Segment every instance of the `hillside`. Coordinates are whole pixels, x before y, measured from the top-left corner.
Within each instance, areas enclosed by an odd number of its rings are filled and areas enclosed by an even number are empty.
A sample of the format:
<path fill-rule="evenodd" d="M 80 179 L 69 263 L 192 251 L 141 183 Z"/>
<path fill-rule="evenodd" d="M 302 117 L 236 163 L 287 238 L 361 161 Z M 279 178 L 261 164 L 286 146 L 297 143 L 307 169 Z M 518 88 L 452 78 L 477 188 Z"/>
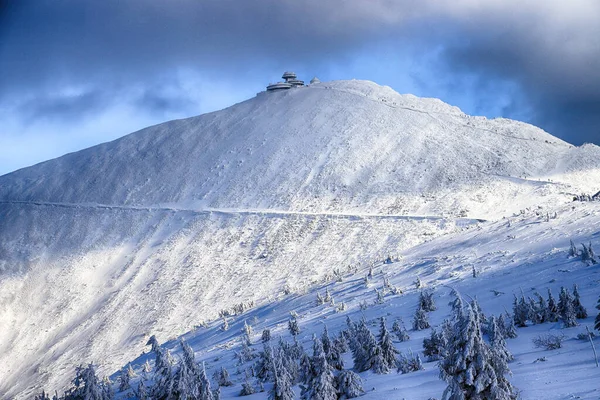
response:
<path fill-rule="evenodd" d="M 245 322 L 253 328 L 251 349 L 256 355 L 263 350 L 261 334 L 264 329 L 270 329 L 272 338 L 271 344 L 275 349 L 280 338 L 290 343 L 294 340 L 288 328 L 289 317 L 296 313 L 300 332 L 297 338 L 307 353 L 312 356 L 312 336 L 321 337 L 325 325 L 332 339 L 347 328 L 347 317 L 358 323 L 364 316 L 371 331 L 377 335 L 381 317 L 386 317 L 389 330 L 395 320 L 403 320 L 411 339 L 402 342 L 394 338 L 395 345 L 403 354 L 418 353 L 423 361 L 423 370 L 404 374 L 394 371 L 381 375 L 368 371 L 360 374 L 365 392 L 361 399 L 405 399 L 424 400 L 441 397 L 446 385 L 439 377 L 438 361 L 429 361 L 423 353 L 423 339 L 430 337 L 431 329 L 416 331 L 411 328 L 420 290 L 415 289 L 416 277 L 421 280 L 424 290 L 433 291 L 437 309 L 427 316 L 433 328 L 438 328 L 451 313 L 449 304 L 454 298 L 452 291 L 457 289 L 466 303 L 475 297 L 488 317 L 512 311 L 513 296 L 535 297 L 536 292 L 546 297 L 549 289 L 557 299 L 561 286 L 570 289 L 577 283 L 583 304 L 588 309 L 589 317 L 579 321 L 576 327 L 564 328 L 562 322 L 548 322 L 516 329 L 519 337 L 507 340 L 507 347 L 515 358 L 509 365 L 513 375 L 509 378 L 524 399 L 597 399 L 599 394 L 598 380 L 600 369 L 596 367 L 589 341 L 577 339 L 577 335 L 586 332 L 585 326 L 593 330 L 596 303 L 600 295 L 600 272 L 598 264 L 584 263 L 578 257 L 568 257 L 568 244 L 570 239 L 577 243 L 590 241 L 597 246 L 600 235 L 600 206 L 596 202 L 555 207 L 556 217 L 549 220 L 534 211 L 508 219 L 471 228 L 463 232 L 442 237 L 402 252 L 401 259 L 393 263 L 376 263 L 367 286 L 364 281 L 369 268 L 345 274 L 302 295 L 294 294 L 229 319 L 229 330 L 222 331 L 222 319 L 196 329 L 162 345 L 176 357 L 181 356 L 180 339 L 184 339 L 194 349 L 197 361 L 206 365 L 208 377 L 224 366 L 230 372 L 233 386 L 221 388 L 223 398 L 238 398 L 246 374 L 258 359 L 240 363 L 233 354 L 240 352 Z M 543 334 L 565 335 L 562 348 L 549 351 L 535 346 L 531 340 Z M 148 346 L 146 353 L 129 362 L 138 375 L 130 384 L 135 389 L 142 376 L 142 365 L 147 361 L 153 365 L 155 355 Z M 329 304 L 317 305 L 317 294 L 324 296 L 327 289 L 336 305 L 345 304 L 347 310 L 341 312 Z M 385 292 L 384 280 L 404 293 L 394 294 L 388 290 L 382 303 L 378 305 L 376 290 Z M 343 357 L 345 368 L 351 369 L 353 365 L 351 354 L 347 353 Z M 265 399 L 266 392 L 241 398 Z M 116 396 L 125 396 L 133 391 L 119 392 L 115 384 Z M 596 331 L 595 346 L 599 346 L 600 340 Z M 250 378 L 250 382 L 258 389 L 257 380 Z M 270 382 L 263 384 L 267 392 L 271 387 Z M 119 374 L 115 373 L 111 378 L 117 383 Z M 300 394 L 299 386 L 295 386 L 296 397 Z M 153 383 L 150 375 L 145 384 Z M 473 267 L 479 275 L 473 277 Z"/>
<path fill-rule="evenodd" d="M 0 177 L 0 322 L 0 397 L 24 398 L 34 387 L 59 388 L 67 383 L 72 366 L 83 360 L 95 361 L 111 372 L 140 353 L 150 333 L 163 342 L 217 316 L 218 311 L 242 302 L 266 304 L 282 296 L 283 290 L 301 292 L 328 279 L 335 269 L 359 269 L 444 234 L 456 234 L 532 207 L 548 210 L 571 201 L 574 194 L 600 191 L 600 147 L 589 145 L 576 148 L 532 126 L 514 121 L 469 116 L 438 100 L 398 94 L 388 88 L 364 81 L 337 81 L 276 93 L 266 93 L 221 111 L 150 127 L 125 137 Z"/>

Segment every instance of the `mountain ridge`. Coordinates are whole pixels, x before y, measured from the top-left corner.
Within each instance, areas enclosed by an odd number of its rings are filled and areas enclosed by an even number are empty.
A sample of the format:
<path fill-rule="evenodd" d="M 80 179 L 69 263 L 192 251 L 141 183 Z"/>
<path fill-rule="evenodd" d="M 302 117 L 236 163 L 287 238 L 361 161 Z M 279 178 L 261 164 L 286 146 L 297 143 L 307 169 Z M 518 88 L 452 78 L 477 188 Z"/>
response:
<path fill-rule="evenodd" d="M 221 111 L 149 127 L 128 136 L 0 177 L 0 320 L 6 328 L 0 333 L 0 395 L 19 397 L 37 387 L 58 388 L 68 383 L 60 372 L 83 360 L 93 360 L 111 369 L 140 353 L 149 333 L 156 333 L 162 340 L 184 332 L 201 321 L 216 318 L 219 310 L 244 301 L 268 301 L 288 287 L 299 293 L 322 281 L 336 268 L 365 265 L 447 233 L 456 233 L 482 223 L 478 220 L 497 220 L 529 208 L 547 212 L 572 200 L 574 194 L 600 191 L 600 148 L 593 145 L 574 147 L 530 125 L 508 120 L 471 117 L 440 101 L 399 94 L 388 88 L 364 81 L 333 81 L 277 93 L 265 93 Z M 377 218 L 356 218 L 373 214 Z"/>

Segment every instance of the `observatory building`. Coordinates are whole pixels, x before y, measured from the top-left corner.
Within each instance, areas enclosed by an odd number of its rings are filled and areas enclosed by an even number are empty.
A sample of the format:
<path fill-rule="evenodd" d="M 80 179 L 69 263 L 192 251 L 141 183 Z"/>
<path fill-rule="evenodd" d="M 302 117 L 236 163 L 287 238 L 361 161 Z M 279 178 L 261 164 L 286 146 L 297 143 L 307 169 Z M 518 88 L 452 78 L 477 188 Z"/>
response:
<path fill-rule="evenodd" d="M 296 74 L 288 71 L 283 74 L 282 77 L 284 80 L 284 82 L 279 82 L 267 85 L 267 91 L 275 91 L 289 89 L 293 87 L 299 87 L 304 86 L 304 81 L 298 80 Z"/>

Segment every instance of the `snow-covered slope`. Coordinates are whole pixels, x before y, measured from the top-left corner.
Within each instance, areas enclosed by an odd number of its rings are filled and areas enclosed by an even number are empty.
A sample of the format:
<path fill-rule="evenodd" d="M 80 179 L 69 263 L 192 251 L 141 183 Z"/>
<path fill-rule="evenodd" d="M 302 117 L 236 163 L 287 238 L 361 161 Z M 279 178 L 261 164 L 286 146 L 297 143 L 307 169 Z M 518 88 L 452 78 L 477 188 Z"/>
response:
<path fill-rule="evenodd" d="M 32 386 L 61 387 L 69 377 L 63 373 L 75 363 L 92 360 L 110 370 L 139 354 L 148 335 L 155 332 L 161 341 L 187 331 L 201 321 L 214 318 L 220 309 L 245 301 L 265 302 L 281 293 L 284 286 L 299 292 L 329 276 L 335 268 L 360 267 L 439 235 L 460 231 L 478 222 L 474 218 L 492 220 L 531 207 L 549 207 L 569 201 L 575 193 L 600 191 L 600 147 L 589 145 L 576 148 L 530 125 L 504 119 L 492 120 L 468 116 L 436 99 L 421 99 L 364 81 L 343 81 L 318 84 L 278 93 L 266 93 L 222 111 L 154 126 L 119 139 L 0 177 L 0 334 L 0 397 L 25 396 Z"/>
<path fill-rule="evenodd" d="M 578 285 L 582 303 L 590 314 L 575 327 L 563 329 L 562 322 L 539 324 L 517 329 L 518 338 L 507 340 L 507 346 L 516 359 L 508 364 L 512 372 L 511 381 L 521 394 L 520 398 L 533 400 L 596 399 L 600 396 L 598 381 L 600 369 L 596 367 L 589 341 L 577 339 L 578 335 L 586 332 L 586 326 L 593 331 L 596 302 L 600 295 L 600 267 L 568 256 L 569 240 L 579 243 L 591 241 L 597 247 L 600 236 L 600 203 L 575 203 L 551 209 L 554 219 L 547 220 L 543 213 L 532 211 L 501 221 L 474 226 L 460 233 L 444 236 L 402 252 L 400 260 L 390 264 L 378 262 L 372 270 L 373 276 L 366 286 L 364 279 L 370 268 L 365 268 L 316 287 L 307 294 L 285 296 L 280 300 L 229 319 L 229 329 L 222 332 L 222 321 L 217 321 L 181 336 L 194 348 L 197 362 L 205 364 L 208 375 L 224 366 L 230 373 L 234 386 L 221 388 L 223 398 L 237 398 L 247 370 L 253 365 L 253 360 L 240 364 L 233 354 L 240 351 L 244 323 L 250 324 L 254 332 L 251 337 L 255 354 L 262 350 L 261 335 L 262 329 L 270 329 L 275 347 L 279 337 L 288 342 L 294 341 L 287 327 L 291 314 L 295 312 L 301 332 L 297 338 L 311 356 L 313 334 L 320 338 L 325 325 L 332 337 L 347 328 L 346 317 L 357 322 L 364 317 L 373 333 L 378 334 L 380 317 L 386 317 L 390 329 L 394 320 L 402 319 L 411 338 L 404 342 L 395 341 L 395 345 L 403 354 L 418 353 L 424 362 L 423 371 L 400 374 L 395 371 L 380 376 L 370 371 L 360 373 L 366 393 L 361 399 L 401 399 L 424 400 L 441 397 L 446 385 L 439 377 L 437 361 L 428 362 L 423 353 L 423 339 L 430 336 L 431 329 L 413 331 L 411 326 L 420 291 L 415 288 L 414 282 L 418 276 L 426 290 L 433 290 L 437 310 L 429 314 L 429 321 L 435 329 L 451 314 L 449 304 L 454 298 L 452 291 L 457 290 L 467 302 L 476 297 L 487 317 L 512 311 L 513 295 L 535 297 L 536 292 L 546 297 L 549 288 L 556 299 L 562 286 L 571 290 L 574 284 Z M 549 351 L 534 346 L 532 339 L 547 333 L 566 336 L 562 348 Z M 139 375 L 130 384 L 135 388 L 142 375 L 141 367 L 147 360 L 152 364 L 155 354 L 149 351 L 129 362 Z M 317 293 L 324 295 L 327 289 L 337 305 L 344 303 L 347 309 L 341 312 L 329 304 L 317 305 Z M 388 293 L 380 305 L 375 290 L 384 291 L 384 279 L 401 290 L 402 294 Z M 178 338 L 163 344 L 176 357 L 182 355 Z M 352 369 L 351 354 L 344 354 L 345 368 Z M 267 392 L 243 398 L 250 399 L 267 399 Z M 118 398 L 125 398 L 131 391 L 117 392 Z M 479 274 L 476 278 L 472 274 L 473 266 Z M 295 385 L 297 399 L 301 390 Z M 596 348 L 600 343 L 600 338 L 595 338 Z M 269 391 L 271 384 L 266 383 L 265 390 Z M 117 382 L 118 373 L 111 377 Z"/>

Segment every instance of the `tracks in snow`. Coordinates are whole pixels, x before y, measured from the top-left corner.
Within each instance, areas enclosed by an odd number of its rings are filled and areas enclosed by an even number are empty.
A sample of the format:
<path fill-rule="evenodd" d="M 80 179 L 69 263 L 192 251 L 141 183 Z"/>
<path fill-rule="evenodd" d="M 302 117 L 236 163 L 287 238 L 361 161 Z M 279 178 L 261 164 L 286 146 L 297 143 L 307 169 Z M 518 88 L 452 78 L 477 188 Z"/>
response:
<path fill-rule="evenodd" d="M 392 220 L 421 221 L 454 221 L 460 224 L 467 225 L 486 221 L 482 219 L 464 218 L 455 218 L 439 216 L 408 215 L 392 214 L 351 213 L 341 212 L 317 212 L 263 209 L 216 208 L 184 208 L 173 206 L 140 206 L 112 205 L 88 203 L 67 203 L 35 201 L 10 201 L 0 200 L 0 204 L 25 205 L 43 207 L 51 207 L 75 209 L 118 210 L 149 212 L 158 211 L 179 213 L 180 212 L 211 215 L 209 214 L 226 215 L 251 215 L 274 218 L 282 218 L 296 216 L 321 217 L 357 220 L 369 219 Z"/>

